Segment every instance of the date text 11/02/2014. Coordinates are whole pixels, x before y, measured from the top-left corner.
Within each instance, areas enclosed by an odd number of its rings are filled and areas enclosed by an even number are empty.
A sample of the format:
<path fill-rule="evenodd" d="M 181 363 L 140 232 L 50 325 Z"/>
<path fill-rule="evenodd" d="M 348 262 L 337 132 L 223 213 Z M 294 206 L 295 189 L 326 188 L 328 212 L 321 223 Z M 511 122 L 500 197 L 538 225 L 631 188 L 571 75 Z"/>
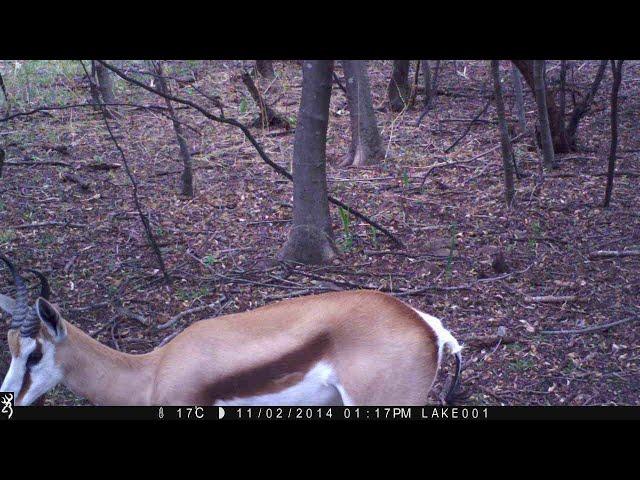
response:
<path fill-rule="evenodd" d="M 480 420 L 488 418 L 488 408 L 457 407 L 343 407 L 339 408 L 327 407 L 242 407 L 230 409 L 233 413 L 225 417 L 230 419 L 248 420 L 273 419 L 298 419 L 302 420 L 327 419 L 381 420 L 390 419 L 456 420 Z"/>

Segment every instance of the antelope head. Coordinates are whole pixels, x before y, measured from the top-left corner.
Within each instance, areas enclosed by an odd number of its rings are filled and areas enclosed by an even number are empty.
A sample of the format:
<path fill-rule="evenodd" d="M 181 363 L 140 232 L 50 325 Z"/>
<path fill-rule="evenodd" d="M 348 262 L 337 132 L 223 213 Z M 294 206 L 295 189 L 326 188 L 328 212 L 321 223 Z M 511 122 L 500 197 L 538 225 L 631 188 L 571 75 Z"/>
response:
<path fill-rule="evenodd" d="M 14 393 L 16 405 L 21 406 L 32 404 L 59 383 L 63 377 L 63 372 L 56 362 L 56 348 L 67 336 L 65 322 L 53 305 L 49 303 L 50 289 L 46 277 L 36 270 L 29 270 L 39 278 L 41 285 L 40 295 L 34 306 L 29 306 L 26 283 L 11 261 L 0 254 L 0 259 L 7 265 L 12 275 L 16 290 L 15 300 L 4 295 L 0 295 L 0 307 L 11 316 L 8 333 L 8 342 L 11 355 L 11 363 L 0 390 Z"/>

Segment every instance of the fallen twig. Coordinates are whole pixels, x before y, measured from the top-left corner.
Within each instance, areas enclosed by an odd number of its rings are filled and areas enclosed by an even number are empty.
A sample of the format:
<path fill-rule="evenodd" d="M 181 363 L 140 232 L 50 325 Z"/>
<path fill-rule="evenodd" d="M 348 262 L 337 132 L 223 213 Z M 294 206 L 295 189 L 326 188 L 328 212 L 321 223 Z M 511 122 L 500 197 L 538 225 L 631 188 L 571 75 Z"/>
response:
<path fill-rule="evenodd" d="M 12 226 L 8 228 L 15 229 L 22 229 L 39 228 L 51 226 L 59 226 L 75 228 L 86 228 L 87 226 L 86 224 L 82 224 L 66 222 L 58 221 L 52 221 L 48 222 L 44 222 Z"/>
<path fill-rule="evenodd" d="M 134 320 L 140 323 L 144 326 L 149 326 L 150 322 L 143 316 L 132 311 L 123 305 L 120 300 L 117 300 L 115 309 L 117 314 L 121 317 Z"/>
<path fill-rule="evenodd" d="M 66 162 L 58 161 L 11 161 L 7 160 L 9 161 L 5 161 L 5 165 L 20 166 L 60 166 L 70 168 L 74 168 L 74 165 L 70 164 Z"/>
<path fill-rule="evenodd" d="M 609 329 L 609 328 L 626 323 L 633 321 L 640 320 L 640 317 L 635 316 L 633 317 L 628 317 L 628 318 L 612 322 L 594 326 L 582 329 L 568 330 L 548 330 L 542 331 L 539 333 L 546 334 L 580 334 Z"/>
<path fill-rule="evenodd" d="M 507 344 L 514 343 L 518 340 L 514 337 L 494 335 L 484 336 L 472 337 L 464 341 L 465 346 L 470 346 L 476 348 L 485 348 L 494 346 L 498 343 L 503 344 Z"/>
<path fill-rule="evenodd" d="M 77 184 L 82 190 L 86 191 L 90 191 L 92 188 L 91 183 L 85 179 L 84 179 L 77 175 L 69 172 L 64 172 L 62 175 L 63 180 L 72 182 Z"/>
<path fill-rule="evenodd" d="M 474 386 L 484 393 L 494 398 L 502 403 L 507 404 L 509 404 L 509 400 L 499 395 L 487 388 L 481 385 L 477 384 Z"/>
<path fill-rule="evenodd" d="M 86 164 L 78 164 L 74 165 L 67 162 L 59 161 L 50 161 L 46 160 L 38 161 L 32 161 L 25 160 L 21 161 L 5 161 L 4 165 L 21 166 L 59 166 L 73 169 L 84 168 L 90 168 L 96 170 L 114 170 L 120 168 L 122 164 L 114 163 L 107 163 L 101 162 Z"/>
<path fill-rule="evenodd" d="M 578 297 L 574 295 L 566 296 L 556 296 L 552 295 L 546 296 L 529 296 L 525 296 L 525 301 L 529 302 L 538 303 L 559 303 L 574 302 L 578 300 Z"/>
<path fill-rule="evenodd" d="M 159 324 L 156 328 L 161 330 L 170 327 L 181 319 L 188 315 L 201 312 L 215 307 L 220 306 L 221 302 L 225 301 L 227 297 L 223 296 L 217 301 L 213 303 L 206 305 L 186 310 L 183 311 L 174 316 L 166 322 Z"/>
<path fill-rule="evenodd" d="M 588 256 L 589 259 L 598 259 L 615 257 L 617 258 L 621 257 L 636 256 L 640 256 L 640 250 L 618 250 L 620 251 L 612 250 L 600 250 L 590 253 Z"/>

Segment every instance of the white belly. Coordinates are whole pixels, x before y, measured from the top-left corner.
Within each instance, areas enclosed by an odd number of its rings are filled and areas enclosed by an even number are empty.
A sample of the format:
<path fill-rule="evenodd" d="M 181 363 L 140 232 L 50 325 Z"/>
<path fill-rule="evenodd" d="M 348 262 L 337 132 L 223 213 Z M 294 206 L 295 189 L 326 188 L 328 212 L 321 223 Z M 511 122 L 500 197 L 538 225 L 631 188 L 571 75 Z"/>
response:
<path fill-rule="evenodd" d="M 250 397 L 239 397 L 216 401 L 214 406 L 291 406 L 338 405 L 349 404 L 348 399 L 343 400 L 343 394 L 344 390 L 339 383 L 334 371 L 330 365 L 324 362 L 319 362 L 309 371 L 300 382 L 278 392 Z"/>

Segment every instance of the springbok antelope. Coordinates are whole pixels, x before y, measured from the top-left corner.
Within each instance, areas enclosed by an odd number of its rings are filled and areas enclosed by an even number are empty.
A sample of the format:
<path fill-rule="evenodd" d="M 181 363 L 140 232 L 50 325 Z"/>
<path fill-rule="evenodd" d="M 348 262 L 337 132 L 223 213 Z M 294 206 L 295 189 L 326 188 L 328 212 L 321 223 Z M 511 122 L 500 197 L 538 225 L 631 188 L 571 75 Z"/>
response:
<path fill-rule="evenodd" d="M 149 353 L 134 355 L 118 352 L 98 342 L 62 318 L 57 308 L 48 301 L 49 289 L 46 278 L 36 271 L 42 286 L 41 295 L 32 307 L 28 305 L 26 283 L 8 259 L 0 257 L 9 266 L 16 288 L 16 300 L 0 294 L 0 307 L 12 316 L 8 334 L 11 364 L 0 390 L 14 392 L 17 405 L 29 405 L 59 383 L 97 405 L 424 405 L 437 374 L 446 346 L 455 355 L 457 368 L 446 402 L 450 402 L 459 382 L 461 363 L 461 346 L 438 319 L 416 310 L 387 294 L 366 290 L 335 292 L 291 299 L 246 312 L 198 321 L 190 326 L 165 345 Z"/>

